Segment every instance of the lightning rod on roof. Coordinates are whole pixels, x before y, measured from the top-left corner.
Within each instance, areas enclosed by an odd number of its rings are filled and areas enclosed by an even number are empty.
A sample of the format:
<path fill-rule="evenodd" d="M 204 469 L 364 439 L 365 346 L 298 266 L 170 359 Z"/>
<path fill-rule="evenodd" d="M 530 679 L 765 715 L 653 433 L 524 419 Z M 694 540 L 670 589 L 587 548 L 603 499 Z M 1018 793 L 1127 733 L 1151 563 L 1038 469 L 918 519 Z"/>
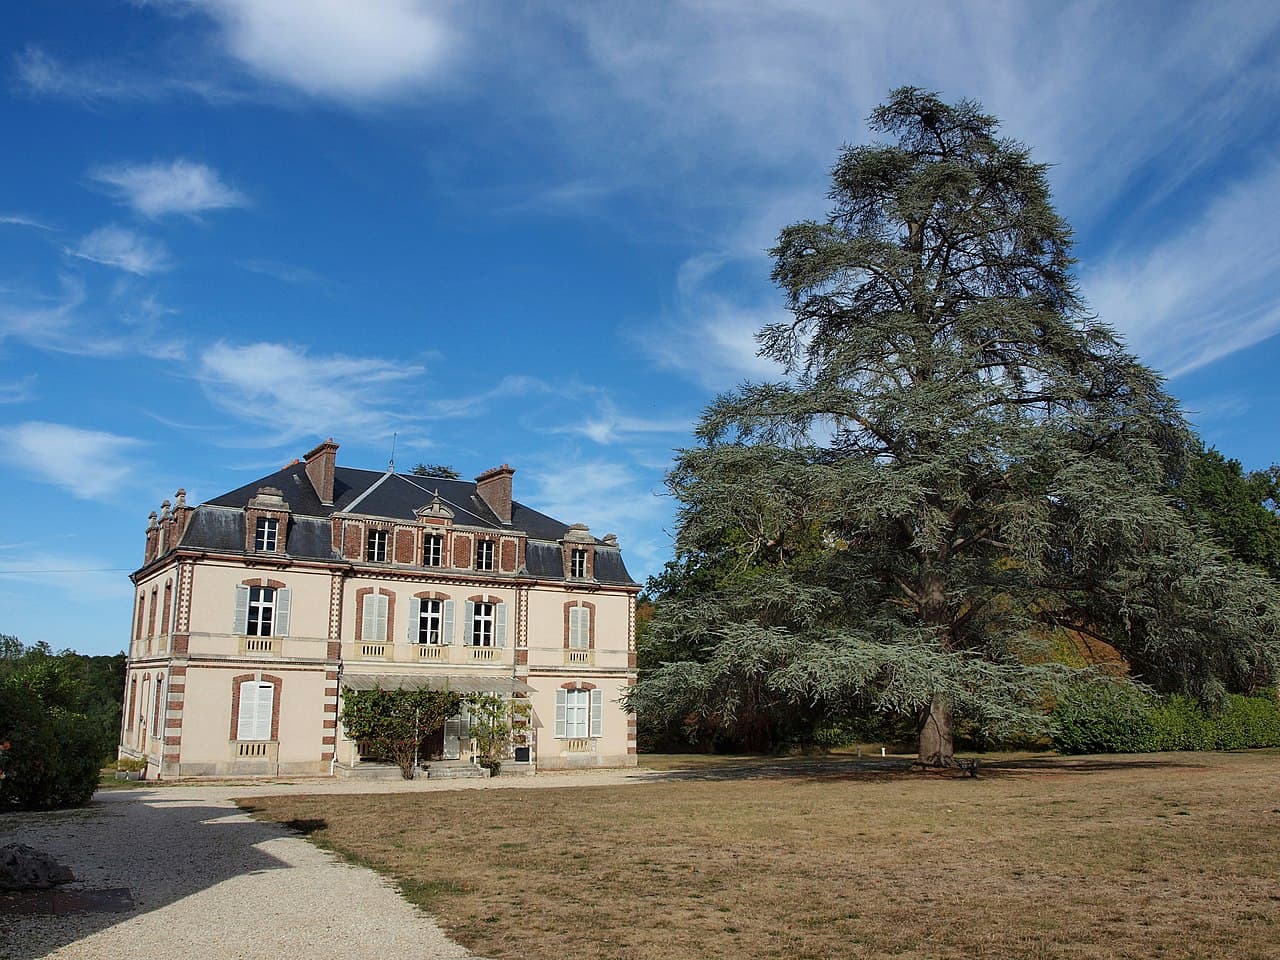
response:
<path fill-rule="evenodd" d="M 388 466 L 388 472 L 393 473 L 395 472 L 394 464 L 395 444 L 396 446 L 397 433 L 393 431 L 393 436 L 391 448 L 391 453 Z"/>

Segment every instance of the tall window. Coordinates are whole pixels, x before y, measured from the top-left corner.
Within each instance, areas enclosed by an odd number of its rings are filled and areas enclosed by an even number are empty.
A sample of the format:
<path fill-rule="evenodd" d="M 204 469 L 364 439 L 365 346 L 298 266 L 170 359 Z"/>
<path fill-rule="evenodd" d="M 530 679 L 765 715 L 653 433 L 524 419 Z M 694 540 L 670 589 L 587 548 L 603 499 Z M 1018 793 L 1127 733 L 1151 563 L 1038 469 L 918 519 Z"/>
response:
<path fill-rule="evenodd" d="M 492 540 L 478 540 L 476 547 L 476 556 L 475 569 L 483 571 L 490 571 L 494 569 L 495 544 Z"/>
<path fill-rule="evenodd" d="M 242 741 L 263 741 L 271 739 L 275 689 L 272 683 L 254 680 L 240 682 L 236 739 Z"/>
<path fill-rule="evenodd" d="M 587 551 L 583 549 L 573 549 L 571 552 L 571 576 L 574 578 L 585 578 L 587 575 Z"/>
<path fill-rule="evenodd" d="M 265 552 L 276 552 L 277 548 L 278 528 L 278 520 L 274 518 L 261 517 L 256 520 L 255 539 L 255 550 Z"/>
<path fill-rule="evenodd" d="M 443 643 L 443 601 L 436 599 L 421 600 L 417 643 L 436 645 Z"/>
<path fill-rule="evenodd" d="M 569 648 L 574 649 L 588 649 L 591 645 L 590 627 L 591 615 L 590 609 L 585 607 L 570 607 L 569 612 Z"/>
<path fill-rule="evenodd" d="M 248 614 L 245 634 L 252 636 L 271 636 L 275 615 L 276 603 L 275 588 L 256 586 L 248 588 Z"/>
<path fill-rule="evenodd" d="M 472 620 L 472 646 L 494 646 L 494 625 L 495 619 L 494 610 L 495 604 L 479 602 L 474 604 L 474 608 Z"/>
<path fill-rule="evenodd" d="M 555 737 L 560 738 L 574 739 L 597 738 L 601 736 L 603 704 L 603 691 L 599 689 L 588 690 L 582 689 L 561 689 L 556 691 Z"/>
<path fill-rule="evenodd" d="M 387 530 L 370 530 L 367 536 L 365 560 L 373 562 L 387 562 L 389 536 Z"/>
<path fill-rule="evenodd" d="M 429 567 L 438 567 L 443 565 L 443 550 L 444 538 L 441 534 L 428 535 L 424 538 L 423 565 Z"/>

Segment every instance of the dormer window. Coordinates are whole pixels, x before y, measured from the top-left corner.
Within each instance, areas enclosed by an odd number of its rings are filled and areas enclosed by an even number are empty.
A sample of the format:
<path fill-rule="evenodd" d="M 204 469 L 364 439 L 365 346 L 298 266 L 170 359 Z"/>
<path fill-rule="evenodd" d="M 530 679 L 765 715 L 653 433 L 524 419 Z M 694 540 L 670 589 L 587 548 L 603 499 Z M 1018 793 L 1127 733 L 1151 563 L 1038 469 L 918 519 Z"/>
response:
<path fill-rule="evenodd" d="M 424 537 L 423 558 L 423 565 L 429 567 L 439 567 L 443 565 L 444 536 L 437 534 L 429 534 Z"/>
<path fill-rule="evenodd" d="M 389 537 L 387 530 L 370 530 L 367 535 L 365 561 L 382 563 L 387 562 Z"/>
<path fill-rule="evenodd" d="M 587 575 L 587 551 L 584 549 L 572 549 L 571 554 L 570 566 L 571 570 L 571 577 L 579 579 L 584 579 Z"/>
<path fill-rule="evenodd" d="M 277 552 L 279 522 L 276 518 L 260 517 L 256 523 L 254 545 L 255 550 L 261 552 Z"/>
<path fill-rule="evenodd" d="M 492 540 L 478 540 L 476 548 L 476 555 L 475 568 L 480 571 L 490 571 L 494 570 L 495 545 Z"/>

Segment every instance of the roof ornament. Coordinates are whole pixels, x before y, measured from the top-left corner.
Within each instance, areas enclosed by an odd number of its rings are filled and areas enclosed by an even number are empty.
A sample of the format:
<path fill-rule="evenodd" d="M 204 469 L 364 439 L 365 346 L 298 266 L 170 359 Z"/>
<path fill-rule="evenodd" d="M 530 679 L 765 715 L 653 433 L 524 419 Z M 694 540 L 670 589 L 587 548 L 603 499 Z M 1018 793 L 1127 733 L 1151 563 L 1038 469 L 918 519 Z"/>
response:
<path fill-rule="evenodd" d="M 395 463 L 394 459 L 396 442 L 398 434 L 394 431 L 391 446 L 391 454 L 389 459 L 388 468 L 388 473 L 395 473 Z"/>

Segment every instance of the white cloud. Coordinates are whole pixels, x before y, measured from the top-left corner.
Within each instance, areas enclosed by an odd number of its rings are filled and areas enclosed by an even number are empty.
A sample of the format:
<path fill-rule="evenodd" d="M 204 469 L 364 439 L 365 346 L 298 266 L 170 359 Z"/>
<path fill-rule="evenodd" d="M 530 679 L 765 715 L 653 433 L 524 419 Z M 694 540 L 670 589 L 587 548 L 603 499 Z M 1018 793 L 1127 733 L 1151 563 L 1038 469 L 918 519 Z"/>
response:
<path fill-rule="evenodd" d="M 690 419 L 645 417 L 630 415 L 619 411 L 610 398 L 601 394 L 594 414 L 579 422 L 556 428 L 551 432 L 579 434 L 598 444 L 607 445 L 629 440 L 645 435 L 663 434 L 689 436 L 693 430 Z"/>
<path fill-rule="evenodd" d="M 252 259 L 237 262 L 237 266 L 254 273 L 270 277 L 286 284 L 297 286 L 313 286 L 327 288 L 332 284 L 330 280 L 307 268 L 273 260 Z"/>
<path fill-rule="evenodd" d="M 195 0 L 221 27 L 222 41 L 229 53 L 258 75 L 316 96 L 351 101 L 374 100 L 395 96 L 431 80 L 441 78 L 450 55 L 458 41 L 438 6 L 413 0 L 364 0 L 360 4 L 341 0 L 274 0 L 268 4 L 252 0 Z"/>
<path fill-rule="evenodd" d="M 32 421 L 0 429 L 0 457 L 16 469 L 27 473 L 44 482 L 59 486 L 81 500 L 110 499 L 119 494 L 121 486 L 131 479 L 134 469 L 133 454 L 143 442 L 134 438 L 54 423 Z"/>
<path fill-rule="evenodd" d="M 216 171 L 206 165 L 179 159 L 167 162 L 131 165 L 122 164 L 101 168 L 90 174 L 91 178 L 110 187 L 117 197 L 130 205 L 143 216 L 155 218 L 170 214 L 193 216 L 206 211 L 245 206 L 250 202 L 244 194 L 223 182 Z"/>
<path fill-rule="evenodd" d="M 1275 300 L 1275 279 L 1280 273 L 1280 237 L 1274 226 L 1280 216 L 1280 161 L 1272 161 L 1252 176 L 1228 186 L 1209 205 L 1201 217 L 1150 250 L 1123 250 L 1085 277 L 1084 288 L 1100 318 L 1121 330 L 1142 357 L 1170 376 L 1184 374 L 1280 332 L 1280 307 Z"/>
<path fill-rule="evenodd" d="M 576 460 L 568 456 L 557 458 L 553 465 L 531 468 L 526 494 L 524 483 L 515 491 L 518 500 L 567 523 L 586 523 L 596 537 L 615 532 L 632 575 L 642 580 L 648 573 L 657 572 L 663 562 L 670 557 L 671 541 L 662 529 L 671 525 L 675 502 L 664 494 L 661 471 L 634 472 L 617 461 Z"/>
<path fill-rule="evenodd" d="M 420 377 L 424 368 L 379 359 L 340 355 L 312 356 L 305 349 L 284 344 L 263 342 L 239 346 L 217 342 L 200 355 L 198 376 L 207 396 L 216 406 L 251 426 L 240 446 L 277 446 L 314 436 L 345 435 L 367 440 L 387 437 L 402 424 L 414 423 L 414 416 L 401 413 L 396 405 L 408 393 L 404 385 Z"/>
<path fill-rule="evenodd" d="M 101 598 L 129 598 L 134 591 L 125 574 L 129 571 L 97 556 L 48 551 L 33 544 L 0 544 L 0 581 L 25 584 L 24 599 L 29 602 L 31 597 L 30 587 L 48 588 L 51 601 L 60 605 L 96 602 Z"/>
<path fill-rule="evenodd" d="M 48 232 L 52 228 L 37 219 L 23 215 L 17 214 L 0 214 L 0 224 L 27 227 Z"/>
<path fill-rule="evenodd" d="M 107 225 L 87 234 L 74 249 L 67 250 L 74 256 L 143 276 L 164 270 L 169 267 L 169 257 L 167 249 L 161 241 L 150 239 L 129 229 L 114 225 Z"/>
<path fill-rule="evenodd" d="M 91 106 L 103 101 L 153 102 L 179 95 L 197 96 L 211 103 L 227 103 L 247 98 L 246 94 L 221 81 L 208 78 L 161 76 L 139 71 L 130 65 L 95 63 L 67 64 L 37 46 L 29 46 L 15 56 L 15 73 L 18 86 L 30 94 L 79 101 Z"/>

